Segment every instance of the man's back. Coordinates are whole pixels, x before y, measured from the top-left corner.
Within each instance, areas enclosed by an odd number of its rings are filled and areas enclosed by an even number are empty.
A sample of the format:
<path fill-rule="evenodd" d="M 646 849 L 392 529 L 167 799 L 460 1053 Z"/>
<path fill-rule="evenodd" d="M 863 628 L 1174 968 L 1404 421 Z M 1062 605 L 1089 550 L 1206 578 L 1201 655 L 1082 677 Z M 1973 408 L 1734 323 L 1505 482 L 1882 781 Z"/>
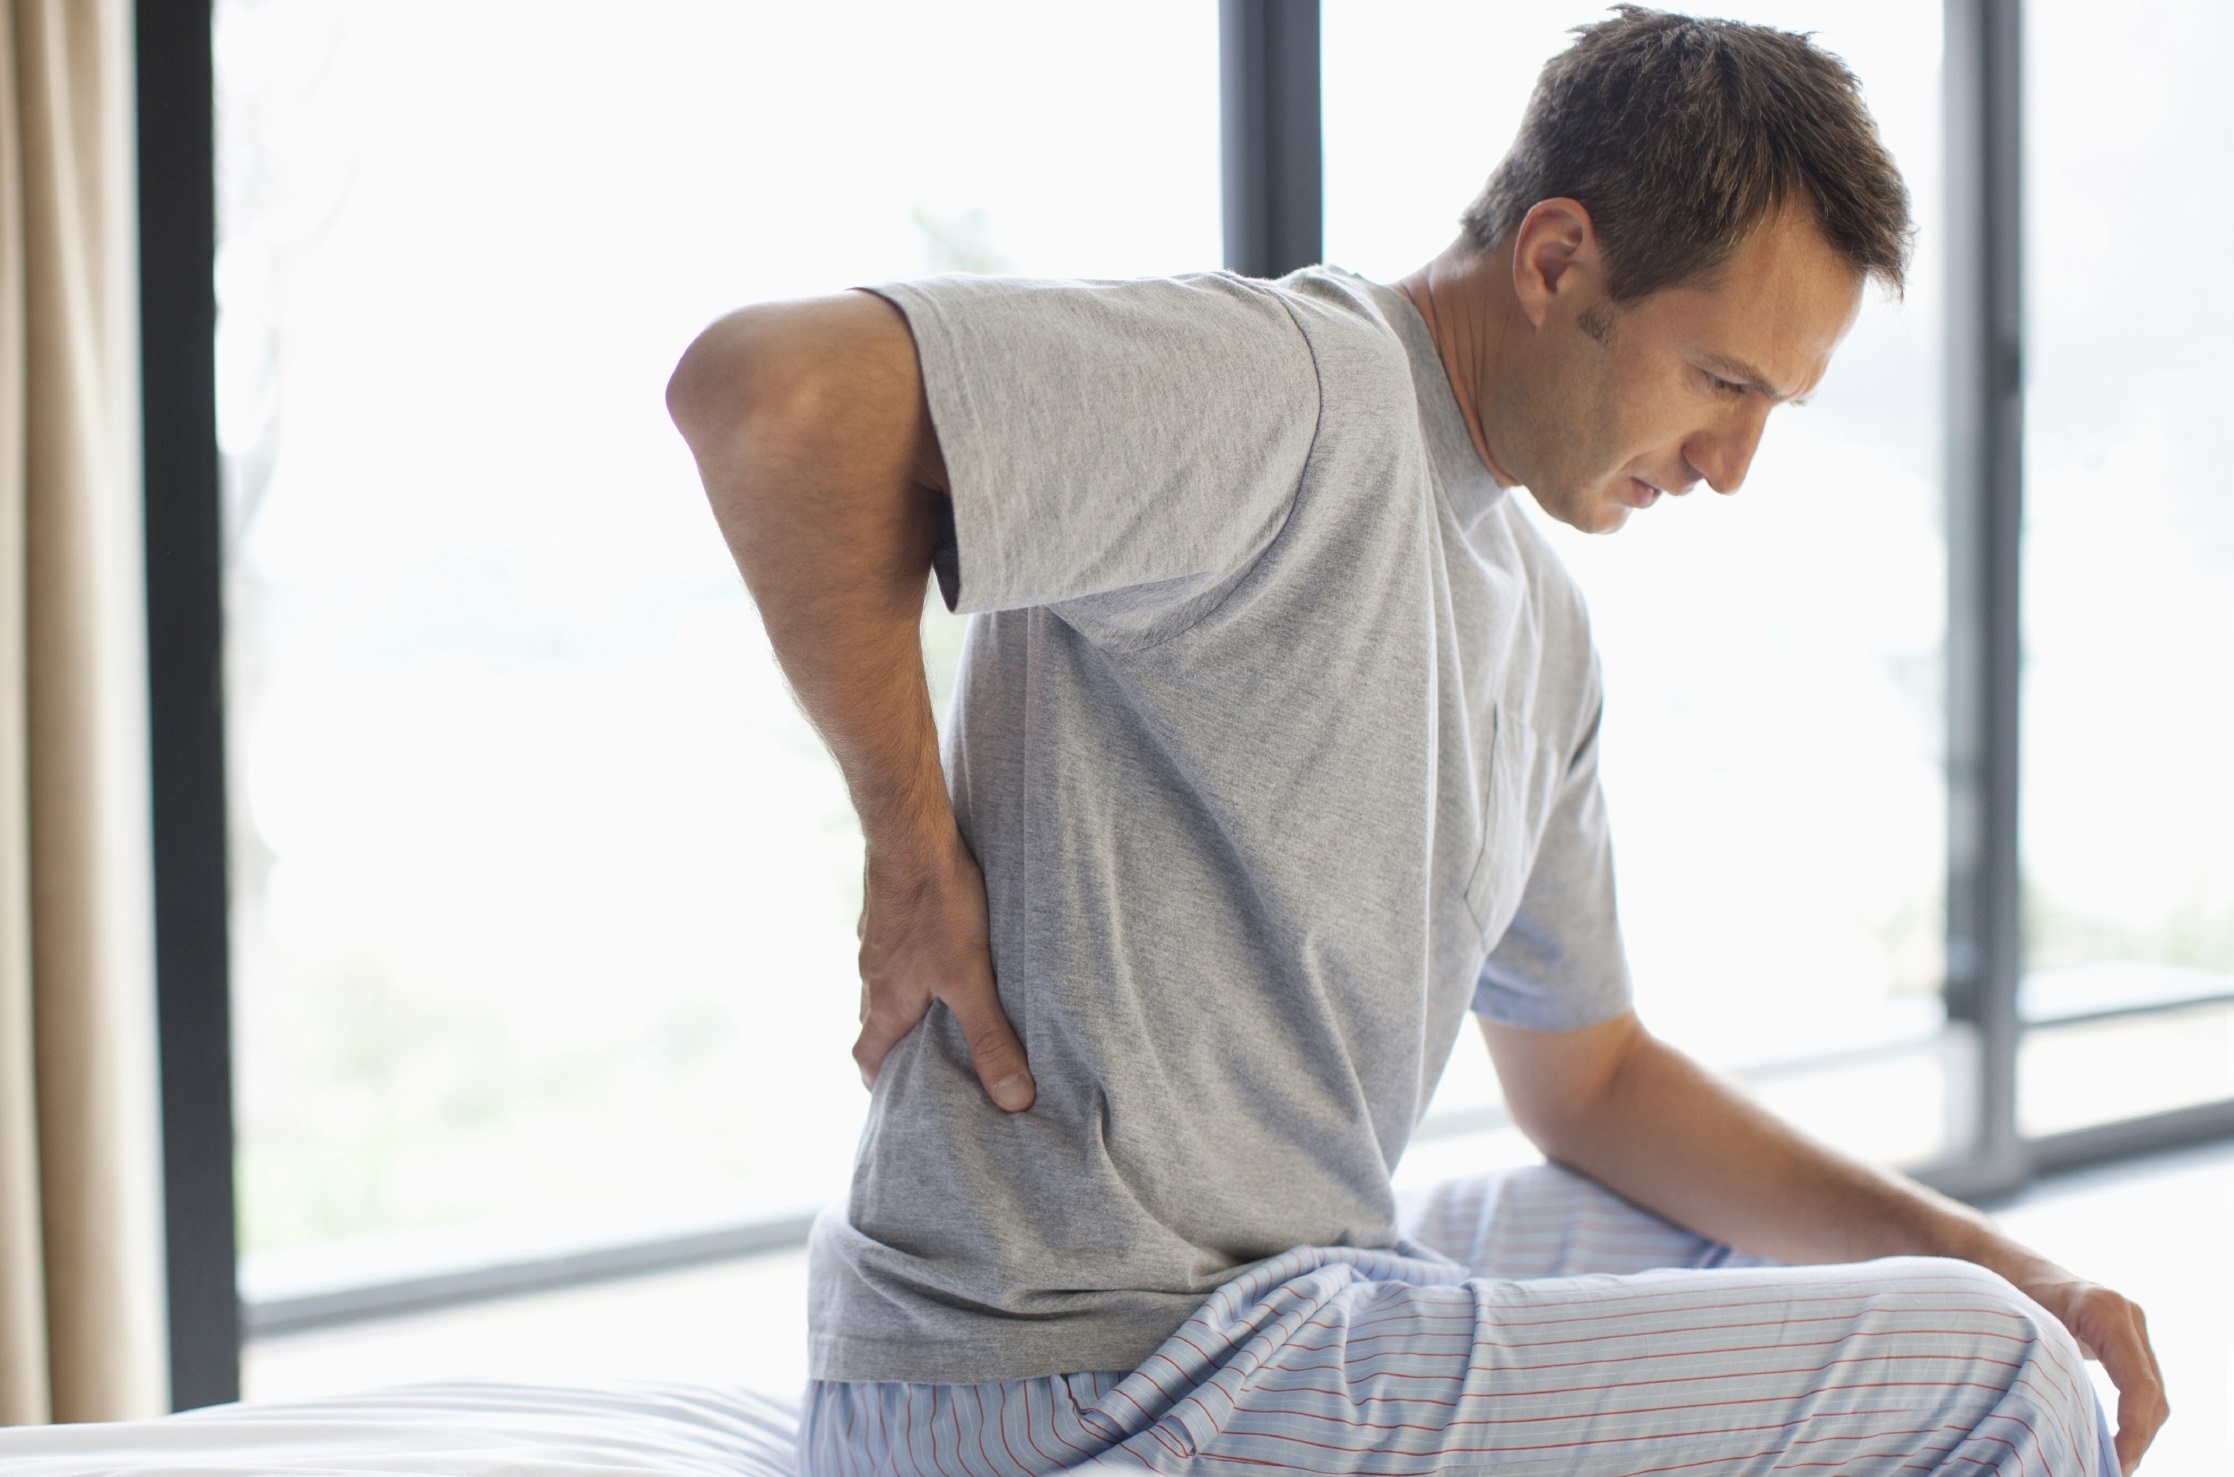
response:
<path fill-rule="evenodd" d="M 1039 1087 L 1031 1112 L 1010 1116 L 985 1097 L 957 1022 L 942 1009 L 892 1051 L 879 1080 L 850 1198 L 816 1228 L 813 1305 L 817 1378 L 979 1382 L 1136 1365 L 1241 1266 L 1299 1245 L 1389 1246 L 1395 1234 L 1389 1179 L 1472 1001 L 1493 1017 L 1550 1030 L 1591 1024 L 1628 1003 L 1594 763 L 1598 690 L 1579 602 L 1556 563 L 1477 459 L 1424 325 L 1395 292 L 1315 269 L 1277 286 L 1224 277 L 1098 285 L 950 281 L 885 291 L 910 319 L 953 488 L 959 608 L 976 610 L 947 755 L 957 818 L 986 875 L 994 969 Z"/>

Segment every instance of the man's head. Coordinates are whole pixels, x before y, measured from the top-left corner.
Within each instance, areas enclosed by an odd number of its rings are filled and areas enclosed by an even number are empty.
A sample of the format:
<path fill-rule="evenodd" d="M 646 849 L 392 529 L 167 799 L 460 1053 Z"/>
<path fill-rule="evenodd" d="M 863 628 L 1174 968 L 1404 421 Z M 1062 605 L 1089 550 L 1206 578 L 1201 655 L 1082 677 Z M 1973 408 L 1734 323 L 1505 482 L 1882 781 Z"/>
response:
<path fill-rule="evenodd" d="M 1800 36 L 1728 21 L 1703 21 L 1625 6 L 1612 19 L 1578 30 L 1576 44 L 1546 65 L 1515 146 L 1467 214 L 1461 244 L 1421 278 L 1433 294 L 1476 297 L 1495 321 L 1477 345 L 1455 350 L 1484 453 L 1503 480 L 1524 482 L 1553 516 L 1593 532 L 1619 527 L 1630 511 L 1702 481 L 1726 493 L 1743 481 L 1769 408 L 1812 391 L 1855 316 L 1865 279 L 1900 291 L 1911 233 L 1906 191 L 1844 64 Z M 1464 337 L 1458 316 L 1432 311 L 1431 329 Z"/>
<path fill-rule="evenodd" d="M 1573 198 L 1589 210 L 1606 260 L 1608 293 L 1619 304 L 1709 277 L 1726 263 L 1741 241 L 1783 207 L 1801 207 L 1842 260 L 1898 294 L 1903 284 L 1912 232 L 1907 191 L 1845 64 L 1804 36 L 1727 20 L 1698 19 L 1622 4 L 1611 19 L 1575 29 L 1575 44 L 1545 64 L 1515 142 L 1463 219 L 1468 237 L 1486 252 L 1508 239 L 1537 201 Z"/>

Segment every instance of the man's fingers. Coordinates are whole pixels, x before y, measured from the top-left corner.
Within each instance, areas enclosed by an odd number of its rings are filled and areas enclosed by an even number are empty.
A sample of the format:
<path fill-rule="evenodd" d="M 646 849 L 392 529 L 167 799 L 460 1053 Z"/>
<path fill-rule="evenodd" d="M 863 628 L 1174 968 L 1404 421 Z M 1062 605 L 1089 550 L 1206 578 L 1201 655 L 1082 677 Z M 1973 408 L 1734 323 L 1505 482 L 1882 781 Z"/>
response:
<path fill-rule="evenodd" d="M 1029 1071 L 1024 1050 L 1003 1011 L 989 975 L 978 982 L 944 997 L 964 1033 L 978 1077 L 994 1103 L 1009 1113 L 1026 1111 L 1036 1099 L 1036 1084 Z"/>
<path fill-rule="evenodd" d="M 2161 1373 L 2147 1335 L 2144 1315 L 2138 1307 L 2119 1299 L 2123 1306 L 2115 1309 L 2108 1328 L 2100 1330 L 2095 1342 L 2100 1346 L 2103 1365 L 2118 1390 L 2116 1449 L 2122 1472 L 2130 1477 L 2169 1414 Z"/>
<path fill-rule="evenodd" d="M 978 1079 L 992 1100 L 1008 1112 L 1022 1112 L 1032 1106 L 1037 1092 L 1022 1046 L 1002 1010 L 991 969 L 985 889 L 978 865 L 956 836 L 948 851 L 928 858 L 888 855 L 881 870 L 873 853 L 866 871 L 860 971 L 863 982 L 863 1027 L 853 1053 L 865 1081 L 872 1085 L 888 1052 L 920 1023 L 934 998 L 944 1002 L 962 1028 Z"/>
<path fill-rule="evenodd" d="M 891 1050 L 921 1019 L 928 1006 L 928 1002 L 914 1012 L 912 1018 L 902 1019 L 899 1012 L 876 1009 L 871 993 L 864 989 L 862 1029 L 851 1051 L 865 1086 L 873 1087 L 884 1060 Z"/>
<path fill-rule="evenodd" d="M 2130 1477 L 2169 1413 L 2160 1384 L 2152 1378 L 2131 1386 L 2120 1384 L 2115 1448 L 2122 1472 Z"/>

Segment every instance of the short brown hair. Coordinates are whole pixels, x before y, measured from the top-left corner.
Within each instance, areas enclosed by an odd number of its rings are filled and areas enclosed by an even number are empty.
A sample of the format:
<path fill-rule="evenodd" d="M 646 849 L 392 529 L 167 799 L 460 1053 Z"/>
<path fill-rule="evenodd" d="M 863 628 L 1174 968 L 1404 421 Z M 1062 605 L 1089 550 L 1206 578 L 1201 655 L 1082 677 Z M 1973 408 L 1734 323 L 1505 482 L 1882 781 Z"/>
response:
<path fill-rule="evenodd" d="M 1574 29 L 1575 43 L 1545 64 L 1512 149 L 1462 219 L 1469 238 L 1485 251 L 1502 243 L 1541 199 L 1571 197 L 1590 211 L 1606 258 L 1609 295 L 1621 302 L 1712 275 L 1760 222 L 1788 203 L 1805 204 L 1834 250 L 1860 273 L 1902 291 L 1913 233 L 1907 190 L 1845 63 L 1804 36 L 1735 21 L 1694 18 L 1620 4 L 1611 18 Z"/>

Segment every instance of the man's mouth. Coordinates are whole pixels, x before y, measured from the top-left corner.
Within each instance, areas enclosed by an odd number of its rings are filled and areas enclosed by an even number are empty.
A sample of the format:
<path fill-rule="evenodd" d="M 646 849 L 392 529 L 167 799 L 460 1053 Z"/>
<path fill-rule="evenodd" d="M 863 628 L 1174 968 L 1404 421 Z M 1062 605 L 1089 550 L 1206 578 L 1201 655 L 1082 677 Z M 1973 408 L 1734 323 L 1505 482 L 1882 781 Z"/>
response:
<path fill-rule="evenodd" d="M 1634 477 L 1629 477 L 1624 481 L 1616 495 L 1618 500 L 1627 505 L 1641 510 L 1651 507 L 1663 495 L 1663 490 L 1655 485 Z"/>

